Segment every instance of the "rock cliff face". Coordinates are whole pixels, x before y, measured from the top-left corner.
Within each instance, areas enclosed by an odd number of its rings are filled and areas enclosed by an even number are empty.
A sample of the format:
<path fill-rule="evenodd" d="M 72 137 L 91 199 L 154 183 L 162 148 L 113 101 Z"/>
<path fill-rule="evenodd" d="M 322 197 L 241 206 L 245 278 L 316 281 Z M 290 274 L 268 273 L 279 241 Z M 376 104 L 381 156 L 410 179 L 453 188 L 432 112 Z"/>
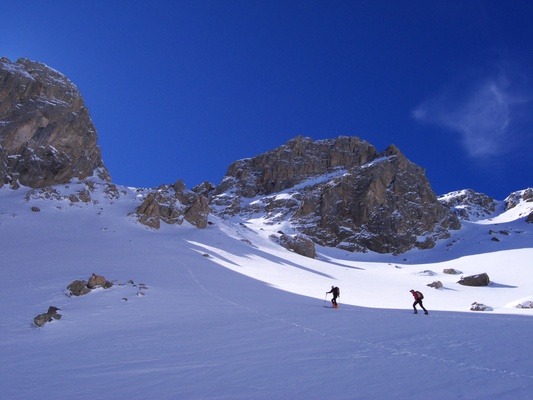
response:
<path fill-rule="evenodd" d="M 7 183 L 16 187 L 19 183 L 34 188 L 42 187 L 69 182 L 72 178 L 83 179 L 95 175 L 106 181 L 110 181 L 110 176 L 101 159 L 100 149 L 97 145 L 97 133 L 78 89 L 65 76 L 43 64 L 20 58 L 15 64 L 4 58 L 0 58 L 0 187 Z"/>
<path fill-rule="evenodd" d="M 345 249 L 351 251 L 373 251 L 381 253 L 402 253 L 412 248 L 432 248 L 437 239 L 449 237 L 449 230 L 459 229 L 461 225 L 457 217 L 448 208 L 439 203 L 422 169 L 408 160 L 395 146 L 391 146 L 380 155 L 371 144 L 354 137 L 342 137 L 314 142 L 311 138 L 297 137 L 276 149 L 256 157 L 238 161 L 231 165 L 221 184 L 217 187 L 211 201 L 212 207 L 220 216 L 241 215 L 245 218 L 253 214 L 263 213 L 266 223 L 280 223 L 288 220 L 292 229 L 307 236 L 320 245 Z"/>

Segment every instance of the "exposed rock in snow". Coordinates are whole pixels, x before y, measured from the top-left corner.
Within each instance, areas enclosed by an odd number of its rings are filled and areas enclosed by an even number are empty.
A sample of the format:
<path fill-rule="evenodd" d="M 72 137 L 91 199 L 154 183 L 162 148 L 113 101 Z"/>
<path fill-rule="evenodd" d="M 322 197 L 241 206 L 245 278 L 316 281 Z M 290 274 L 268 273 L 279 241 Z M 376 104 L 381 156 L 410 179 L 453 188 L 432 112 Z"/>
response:
<path fill-rule="evenodd" d="M 493 308 L 489 306 L 482 303 L 473 302 L 470 308 L 471 311 L 493 311 Z"/>
<path fill-rule="evenodd" d="M 484 194 L 475 192 L 471 189 L 464 189 L 466 190 L 457 191 L 449 193 L 438 198 L 439 202 L 451 208 L 461 220 L 470 221 L 476 221 L 490 217 L 496 210 L 499 203 L 492 198 Z"/>
<path fill-rule="evenodd" d="M 188 190 L 180 179 L 172 186 L 163 185 L 155 191 L 151 192 L 144 197 L 144 202 L 138 207 L 133 215 L 137 216 L 140 223 L 155 229 L 159 229 L 160 225 L 160 221 L 170 224 L 181 224 L 185 220 L 191 224 L 199 228 L 204 228 L 207 226 L 209 213 L 210 211 L 208 201 L 203 195 Z"/>
<path fill-rule="evenodd" d="M 47 322 L 51 322 L 53 320 L 57 320 L 61 319 L 61 314 L 57 313 L 60 309 L 54 306 L 50 306 L 47 312 L 42 314 L 37 315 L 34 319 L 34 322 L 36 326 L 41 327 L 47 323 Z"/>
<path fill-rule="evenodd" d="M 309 239 L 303 235 L 299 234 L 293 236 L 284 234 L 282 234 L 280 238 L 280 244 L 284 247 L 295 252 L 295 253 L 311 258 L 315 258 L 316 256 L 315 244 Z"/>
<path fill-rule="evenodd" d="M 460 281 L 457 282 L 460 284 L 466 286 L 488 286 L 490 283 L 490 279 L 487 273 L 484 273 L 480 274 L 470 276 L 462 277 L 461 277 Z"/>

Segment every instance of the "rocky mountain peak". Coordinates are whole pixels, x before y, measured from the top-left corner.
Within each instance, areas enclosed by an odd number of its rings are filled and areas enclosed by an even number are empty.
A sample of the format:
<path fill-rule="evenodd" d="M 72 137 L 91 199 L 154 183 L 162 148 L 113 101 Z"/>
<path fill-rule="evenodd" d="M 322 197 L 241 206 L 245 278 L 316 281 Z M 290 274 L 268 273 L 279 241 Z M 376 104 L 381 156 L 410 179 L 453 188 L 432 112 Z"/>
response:
<path fill-rule="evenodd" d="M 15 64 L 4 58 L 0 58 L 0 185 L 10 184 L 16 187 L 19 183 L 23 185 L 35 188 L 70 182 L 73 178 L 84 179 L 95 175 L 105 181 L 110 181 L 110 176 L 102 161 L 100 149 L 97 145 L 97 133 L 78 88 L 62 74 L 44 64 L 20 58 Z"/>
<path fill-rule="evenodd" d="M 402 253 L 414 247 L 427 248 L 433 247 L 437 239 L 448 237 L 450 229 L 460 229 L 460 222 L 449 208 L 440 204 L 427 179 L 423 169 L 410 162 L 396 146 L 392 145 L 380 154 L 372 145 L 355 137 L 344 137 L 317 141 L 299 136 L 282 146 L 256 157 L 238 161 L 230 166 L 221 184 L 217 187 L 211 200 L 212 209 L 222 216 L 239 216 L 243 219 L 259 214 L 264 215 L 265 222 L 270 224 L 288 222 L 293 231 L 305 235 L 319 245 L 342 248 L 351 251 L 373 251 L 381 253 Z M 256 198 L 251 203 L 247 198 Z"/>

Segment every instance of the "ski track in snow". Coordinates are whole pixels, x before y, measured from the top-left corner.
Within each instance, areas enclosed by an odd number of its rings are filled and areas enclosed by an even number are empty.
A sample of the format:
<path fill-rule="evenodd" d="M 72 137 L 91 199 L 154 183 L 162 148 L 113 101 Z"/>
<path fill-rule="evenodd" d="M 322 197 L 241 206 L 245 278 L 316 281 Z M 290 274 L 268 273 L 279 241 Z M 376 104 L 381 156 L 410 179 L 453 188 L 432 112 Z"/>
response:
<path fill-rule="evenodd" d="M 218 300 L 247 311 L 264 317 L 270 320 L 275 321 L 300 329 L 306 333 L 311 333 L 325 338 L 334 339 L 344 342 L 358 344 L 374 350 L 384 351 L 395 357 L 409 357 L 420 358 L 462 368 L 484 372 L 491 375 L 495 375 L 508 376 L 514 378 L 525 378 L 533 381 L 533 375 L 527 375 L 516 373 L 516 372 L 470 364 L 455 360 L 435 357 L 428 354 L 402 350 L 400 351 L 394 348 L 373 342 L 361 340 L 333 334 L 315 329 L 271 314 L 265 313 L 253 308 L 241 304 L 220 296 L 207 289 L 197 278 L 188 266 L 178 260 L 175 261 L 187 269 L 192 279 L 201 289 L 206 294 Z M 456 318 L 470 318 L 467 316 L 457 316 Z M 505 317 L 495 317 L 501 320 L 505 320 Z M 334 311 L 337 312 L 343 312 L 341 308 Z M 432 315 L 427 318 L 436 318 Z"/>

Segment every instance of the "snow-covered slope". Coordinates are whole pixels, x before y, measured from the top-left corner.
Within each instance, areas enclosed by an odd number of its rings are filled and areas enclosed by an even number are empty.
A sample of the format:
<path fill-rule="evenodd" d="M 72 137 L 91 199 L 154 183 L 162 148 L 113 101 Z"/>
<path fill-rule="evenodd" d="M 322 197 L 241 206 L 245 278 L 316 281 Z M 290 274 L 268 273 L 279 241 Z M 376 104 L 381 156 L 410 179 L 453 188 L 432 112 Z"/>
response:
<path fill-rule="evenodd" d="M 343 399 L 458 399 L 527 399 L 533 391 L 531 326 L 533 310 L 515 306 L 533 300 L 533 226 L 524 220 L 533 203 L 521 202 L 513 208 L 484 220 L 465 222 L 463 228 L 431 250 L 409 252 L 399 256 L 353 253 L 318 247 L 318 259 L 303 258 L 280 247 L 269 237 L 285 227 L 251 214 L 247 221 L 212 218 L 209 226 L 202 231 L 189 225 L 163 225 L 159 231 L 151 231 L 128 216 L 140 202 L 141 189 L 121 188 L 111 194 L 104 184 L 95 183 L 88 203 L 66 200 L 87 188 L 82 183 L 58 187 L 55 200 L 38 195 L 26 196 L 27 190 L 0 189 L 0 236 L 2 275 L 0 337 L 0 391 L 2 398 L 91 399 L 317 399 L 331 396 Z M 99 289 L 81 297 L 67 297 L 65 288 L 75 279 L 87 279 L 94 272 L 116 283 L 110 290 Z M 465 287 L 456 283 L 460 276 L 443 274 L 445 268 L 453 268 L 465 275 L 487 272 L 493 282 L 487 287 Z M 52 305 L 60 308 L 61 319 L 36 329 L 32 319 Z M 411 288 L 423 291 L 430 315 L 412 315 Z M 333 284 L 341 288 L 340 309 L 325 308 L 331 298 L 325 294 Z M 491 312 L 468 311 L 472 302 L 483 303 L 495 309 Z M 438 279 L 445 285 L 439 290 L 425 286 Z"/>

